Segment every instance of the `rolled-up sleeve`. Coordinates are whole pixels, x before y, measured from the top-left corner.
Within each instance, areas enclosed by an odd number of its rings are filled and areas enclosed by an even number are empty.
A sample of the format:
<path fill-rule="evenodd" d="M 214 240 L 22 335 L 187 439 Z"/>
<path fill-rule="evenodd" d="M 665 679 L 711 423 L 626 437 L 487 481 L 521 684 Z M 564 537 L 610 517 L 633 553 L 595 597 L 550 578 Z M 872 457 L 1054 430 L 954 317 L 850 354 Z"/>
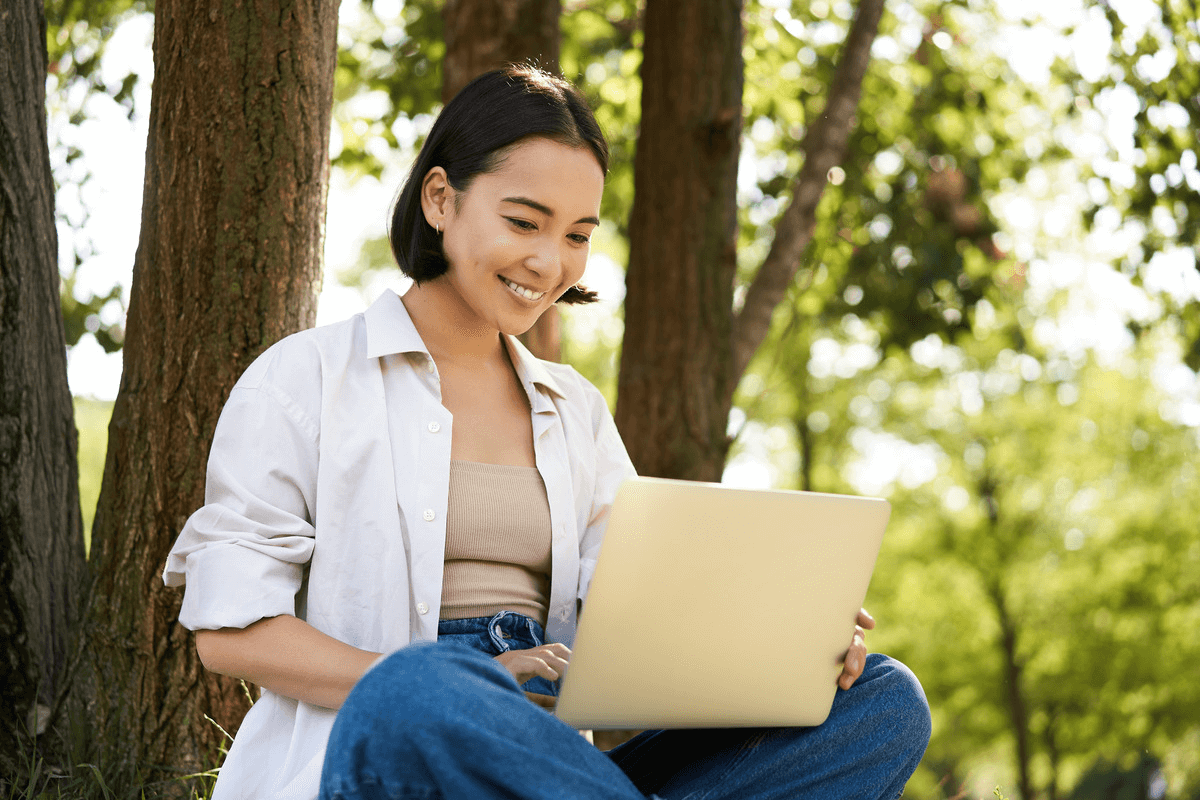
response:
<path fill-rule="evenodd" d="M 235 387 L 222 412 L 209 457 L 204 505 L 189 518 L 169 555 L 163 578 L 168 586 L 186 586 L 179 622 L 189 629 L 243 628 L 260 619 L 296 613 L 296 597 L 313 550 L 319 429 L 308 414 L 285 393 L 261 381 Z"/>

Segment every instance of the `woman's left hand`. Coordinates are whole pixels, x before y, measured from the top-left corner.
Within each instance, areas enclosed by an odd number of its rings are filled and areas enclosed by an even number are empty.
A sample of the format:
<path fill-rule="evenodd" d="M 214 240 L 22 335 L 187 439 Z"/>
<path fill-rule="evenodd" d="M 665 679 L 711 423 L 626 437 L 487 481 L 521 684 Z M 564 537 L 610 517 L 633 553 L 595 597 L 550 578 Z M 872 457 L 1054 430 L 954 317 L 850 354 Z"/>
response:
<path fill-rule="evenodd" d="M 876 625 L 874 618 L 863 608 L 857 614 L 855 632 L 851 644 L 843 659 L 843 669 L 837 683 L 842 690 L 849 690 L 861 675 L 864 669 L 867 650 L 865 643 L 865 631 L 874 629 Z"/>

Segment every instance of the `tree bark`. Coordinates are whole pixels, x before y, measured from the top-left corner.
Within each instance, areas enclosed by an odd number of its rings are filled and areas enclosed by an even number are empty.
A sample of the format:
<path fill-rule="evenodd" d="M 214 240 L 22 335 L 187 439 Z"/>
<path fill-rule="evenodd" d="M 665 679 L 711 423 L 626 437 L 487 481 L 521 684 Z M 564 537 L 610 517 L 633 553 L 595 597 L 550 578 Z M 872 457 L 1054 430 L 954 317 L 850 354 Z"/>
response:
<path fill-rule="evenodd" d="M 234 731 L 249 704 L 239 683 L 203 671 L 189 633 L 177 623 L 181 593 L 163 588 L 161 575 L 166 555 L 189 514 L 203 503 L 206 461 L 219 411 L 242 370 L 273 341 L 313 323 L 320 281 L 337 16 L 337 0 L 283 1 L 160 0 L 156 5 L 155 72 L 140 241 L 135 261 L 121 384 L 109 430 L 109 447 L 92 540 L 92 592 L 85 633 L 90 655 L 81 691 L 99 762 L 109 775 L 127 777 L 137 770 L 145 781 L 214 767 L 223 735 L 205 716 Z"/>
<path fill-rule="evenodd" d="M 560 47 L 559 20 L 561 13 L 561 0 L 446 0 L 443 12 L 446 53 L 443 64 L 442 101 L 446 103 L 479 74 L 514 63 L 529 61 L 551 72 L 558 71 Z"/>
<path fill-rule="evenodd" d="M 749 287 L 744 305 L 735 325 L 735 375 L 741 376 L 769 330 L 774 309 L 783 299 L 800 266 L 801 257 L 811 240 L 815 228 L 817 208 L 830 170 L 844 159 L 849 137 L 856 123 L 855 116 L 861 95 L 861 87 L 882 13 L 884 0 L 861 0 L 858 4 L 827 98 L 824 112 L 809 126 L 801 146 L 804 157 L 802 169 L 791 189 L 792 199 L 776 226 L 771 248 Z"/>
<path fill-rule="evenodd" d="M 43 4 L 34 0 L 12 0 L 0 14 L 0 640 L 5 641 L 0 663 L 0 774 L 18 775 L 18 765 L 31 754 L 31 732 L 54 704 L 67 675 L 69 632 L 80 602 L 86 566 L 81 526 L 76 459 L 76 431 L 67 379 L 63 322 L 60 308 L 53 184 L 49 160 L 45 109 L 46 27 Z"/>
<path fill-rule="evenodd" d="M 648 0 L 645 11 L 641 125 L 634 167 L 636 193 L 629 225 L 630 239 L 623 350 L 618 384 L 617 423 L 635 466 L 641 474 L 701 480 L 720 480 L 728 447 L 726 425 L 735 379 L 732 355 L 732 312 L 736 234 L 736 181 L 742 113 L 743 74 L 741 0 L 702 0 L 683 13 L 671 2 Z"/>
<path fill-rule="evenodd" d="M 474 78 L 483 73 L 513 63 L 530 62 L 556 74 L 559 68 L 561 0 L 446 0 L 443 12 L 446 53 L 443 63 L 442 101 L 447 103 Z M 521 339 L 534 355 L 547 360 L 561 361 L 560 311 L 552 306 Z"/>

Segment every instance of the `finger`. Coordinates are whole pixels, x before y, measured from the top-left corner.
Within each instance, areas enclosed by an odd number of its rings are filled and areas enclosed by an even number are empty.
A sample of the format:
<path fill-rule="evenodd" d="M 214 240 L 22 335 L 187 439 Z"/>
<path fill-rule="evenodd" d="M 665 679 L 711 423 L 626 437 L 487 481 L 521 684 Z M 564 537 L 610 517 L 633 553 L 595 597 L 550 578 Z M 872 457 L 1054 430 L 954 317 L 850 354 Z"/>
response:
<path fill-rule="evenodd" d="M 542 708 L 549 710 L 553 710 L 556 706 L 557 698 L 553 696 L 529 692 L 525 692 L 525 696 L 531 701 Z"/>
<path fill-rule="evenodd" d="M 554 642 L 535 649 L 546 651 L 565 661 L 570 659 L 571 651 L 564 643 Z"/>
<path fill-rule="evenodd" d="M 861 675 L 862 669 L 856 661 L 856 657 L 852 656 L 848 656 L 838 680 L 838 685 L 844 690 L 849 690 Z"/>
<path fill-rule="evenodd" d="M 552 681 L 557 680 L 559 673 L 542 659 L 530 654 L 530 651 L 509 651 L 495 657 L 512 675 L 518 684 L 522 684 L 535 677 L 542 677 Z"/>
<path fill-rule="evenodd" d="M 569 663 L 567 660 L 551 655 L 543 655 L 540 660 L 547 665 L 551 669 L 555 672 L 554 680 L 565 671 Z"/>
<path fill-rule="evenodd" d="M 839 686 L 844 689 L 849 689 L 861 675 L 865 666 L 866 649 L 864 641 L 861 636 L 856 634 L 853 642 L 844 659 L 842 672 L 838 681 Z"/>
<path fill-rule="evenodd" d="M 865 640 L 865 633 L 861 628 L 856 627 L 851 643 L 847 651 L 842 655 L 843 662 L 857 649 L 861 650 L 865 653 L 866 649 Z"/>
<path fill-rule="evenodd" d="M 874 629 L 876 625 L 876 621 L 875 620 L 866 609 L 860 609 L 857 615 L 856 621 L 858 626 L 868 630 Z"/>
<path fill-rule="evenodd" d="M 531 674 L 553 681 L 559 679 L 560 671 L 550 664 L 545 658 L 534 656 L 527 656 L 528 662 L 527 669 Z"/>

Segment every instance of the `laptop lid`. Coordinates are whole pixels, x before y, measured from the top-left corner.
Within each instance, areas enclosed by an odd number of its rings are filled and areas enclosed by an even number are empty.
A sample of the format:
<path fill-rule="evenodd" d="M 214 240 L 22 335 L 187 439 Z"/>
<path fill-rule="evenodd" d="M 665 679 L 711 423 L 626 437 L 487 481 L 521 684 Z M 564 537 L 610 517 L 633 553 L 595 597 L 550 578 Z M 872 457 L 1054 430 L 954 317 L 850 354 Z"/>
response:
<path fill-rule="evenodd" d="M 805 492 L 748 490 L 716 484 L 638 477 L 627 480 L 618 490 L 555 713 L 574 727 L 594 729 L 819 725 L 827 717 L 834 698 L 841 659 L 850 644 L 891 509 L 886 500 Z"/>

